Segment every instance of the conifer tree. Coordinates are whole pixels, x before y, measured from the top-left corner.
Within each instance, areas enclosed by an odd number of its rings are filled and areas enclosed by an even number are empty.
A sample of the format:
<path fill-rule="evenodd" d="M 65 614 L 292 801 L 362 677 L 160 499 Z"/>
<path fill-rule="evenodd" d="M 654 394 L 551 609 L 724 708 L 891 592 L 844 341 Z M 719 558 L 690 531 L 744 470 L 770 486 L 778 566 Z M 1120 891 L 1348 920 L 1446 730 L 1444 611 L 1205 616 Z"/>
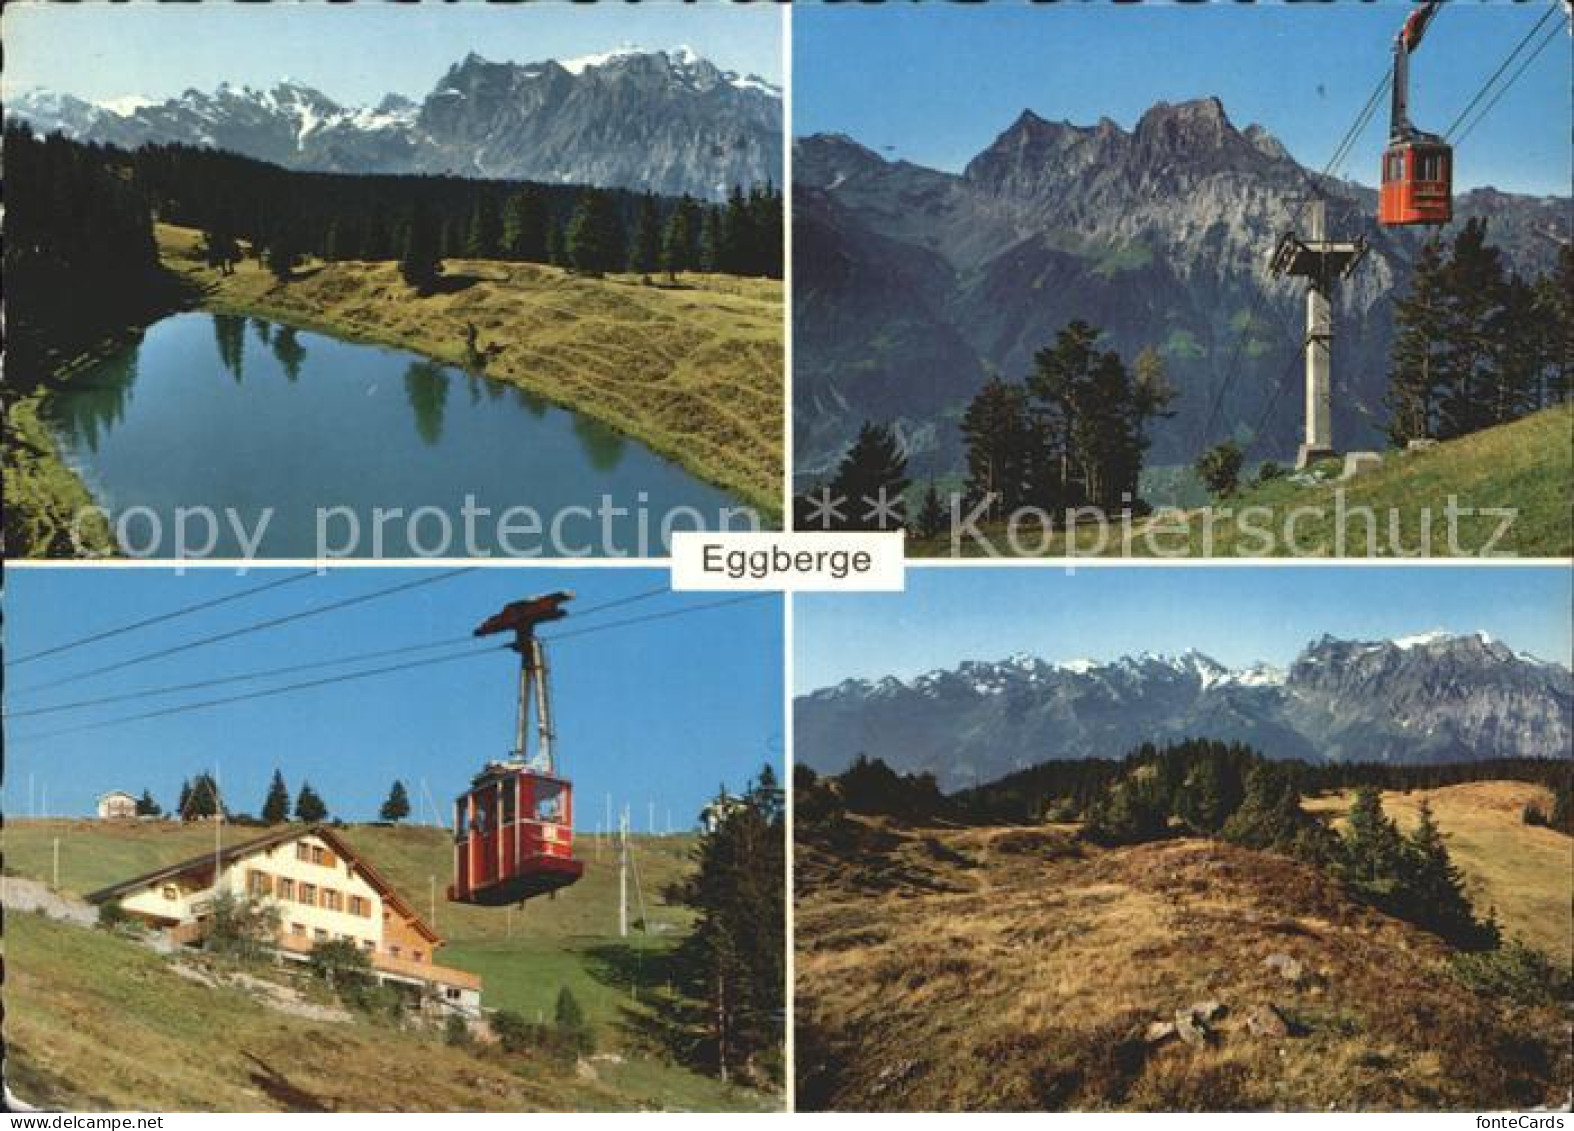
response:
<path fill-rule="evenodd" d="M 293 277 L 294 270 L 301 258 L 294 232 L 289 225 L 281 225 L 275 232 L 268 244 L 266 259 L 266 267 L 278 282 L 289 282 Z"/>
<path fill-rule="evenodd" d="M 678 273 L 695 270 L 694 245 L 698 235 L 694 228 L 696 205 L 692 198 L 684 197 L 668 219 L 663 238 L 662 269 L 667 272 L 670 281 L 676 281 Z"/>
<path fill-rule="evenodd" d="M 153 797 L 150 791 L 145 788 L 141 796 L 137 801 L 135 811 L 138 816 L 156 817 L 162 815 L 162 809 Z"/>
<path fill-rule="evenodd" d="M 608 192 L 588 187 L 581 194 L 565 234 L 567 254 L 574 269 L 583 274 L 598 276 L 617 270 L 627 262 L 624 231 L 614 203 Z"/>
<path fill-rule="evenodd" d="M 295 816 L 297 820 L 307 823 L 315 823 L 327 820 L 328 810 L 323 800 L 308 782 L 303 782 L 295 803 Z"/>
<path fill-rule="evenodd" d="M 907 462 L 896 435 L 889 427 L 865 422 L 847 454 L 842 460 L 829 488 L 832 494 L 843 499 L 842 511 L 846 517 L 839 528 L 847 530 L 899 529 L 903 523 L 895 517 L 905 506 L 904 496 L 910 483 L 906 470 Z M 884 507 L 886 513 L 875 513 Z"/>
<path fill-rule="evenodd" d="M 667 891 L 668 898 L 694 910 L 697 925 L 674 954 L 678 980 L 688 995 L 704 1004 L 699 1022 L 705 1034 L 702 1053 L 721 1078 L 781 1080 L 783 1069 L 778 1053 L 783 1037 L 785 969 L 785 834 L 782 793 L 768 767 L 741 797 L 716 808 L 720 819 L 699 839 L 694 872 Z"/>
<path fill-rule="evenodd" d="M 260 812 L 260 818 L 265 824 L 274 825 L 288 821 L 290 810 L 290 796 L 282 772 L 276 768 Z"/>
<path fill-rule="evenodd" d="M 441 268 L 437 229 L 429 213 L 423 208 L 417 207 L 409 217 L 400 262 L 400 272 L 404 282 L 421 295 L 430 294 L 435 288 Z"/>
<path fill-rule="evenodd" d="M 505 203 L 502 222 L 502 255 L 512 260 L 531 262 L 548 262 L 547 236 L 548 218 L 541 192 L 533 186 L 527 186 L 520 191 L 509 196 Z"/>
<path fill-rule="evenodd" d="M 466 230 L 464 249 L 466 257 L 476 259 L 497 258 L 501 236 L 501 227 L 496 205 L 490 194 L 483 192 L 477 195 Z"/>
<path fill-rule="evenodd" d="M 1030 417 L 1027 393 L 1024 387 L 992 376 L 968 405 L 960 426 L 966 450 L 968 498 L 975 504 L 988 500 L 985 517 L 997 520 L 1027 502 L 1036 466 L 1042 457 L 1037 442 L 1038 435 Z"/>
<path fill-rule="evenodd" d="M 1380 906 L 1392 906 L 1392 900 L 1401 885 L 1404 847 L 1403 840 L 1396 825 L 1383 811 L 1378 790 L 1373 784 L 1359 787 L 1349 813 L 1341 852 L 1340 869 L 1342 877 L 1357 893 Z"/>
<path fill-rule="evenodd" d="M 410 815 L 410 805 L 408 795 L 404 784 L 399 780 L 395 780 L 392 785 L 388 796 L 382 805 L 379 814 L 382 820 L 396 823 Z"/>
<path fill-rule="evenodd" d="M 1407 919 L 1457 945 L 1468 948 L 1496 944 L 1495 932 L 1476 920 L 1465 890 L 1463 876 L 1450 858 L 1441 832 L 1435 822 L 1429 802 L 1423 800 L 1420 806 L 1417 826 L 1404 843 L 1401 870 L 1402 912 Z"/>
<path fill-rule="evenodd" d="M 914 531 L 920 538 L 929 539 L 936 537 L 946 528 L 947 518 L 945 507 L 940 498 L 935 482 L 932 478 L 928 484 L 914 522 Z"/>
<path fill-rule="evenodd" d="M 634 236 L 631 242 L 628 269 L 635 274 L 648 275 L 658 270 L 661 266 L 662 230 L 658 205 L 654 194 L 646 193 L 641 197 L 636 222 Z"/>
<path fill-rule="evenodd" d="M 1390 412 L 1388 435 L 1397 445 L 1432 437 L 1442 375 L 1441 362 L 1444 258 L 1441 245 L 1435 237 L 1422 245 L 1414 265 L 1409 293 L 1396 301 L 1394 317 L 1395 336 L 1390 356 L 1391 360 L 1387 401 Z"/>

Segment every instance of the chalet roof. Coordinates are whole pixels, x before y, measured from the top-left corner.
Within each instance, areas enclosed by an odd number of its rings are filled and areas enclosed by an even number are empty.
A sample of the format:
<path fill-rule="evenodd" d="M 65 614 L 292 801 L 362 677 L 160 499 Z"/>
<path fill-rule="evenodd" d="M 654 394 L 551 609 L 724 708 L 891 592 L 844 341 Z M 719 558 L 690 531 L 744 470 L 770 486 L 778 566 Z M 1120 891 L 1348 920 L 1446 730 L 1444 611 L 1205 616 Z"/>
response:
<path fill-rule="evenodd" d="M 216 854 L 222 866 L 228 866 L 261 852 L 312 835 L 329 844 L 338 856 L 359 874 L 389 903 L 404 916 L 419 933 L 434 945 L 440 945 L 443 940 L 410 903 L 401 896 L 384 876 L 340 835 L 327 826 L 314 825 L 290 826 L 264 836 L 224 847 L 217 853 L 207 853 L 165 866 L 88 894 L 85 898 L 91 903 L 103 903 L 157 883 L 194 872 L 211 870 Z"/>

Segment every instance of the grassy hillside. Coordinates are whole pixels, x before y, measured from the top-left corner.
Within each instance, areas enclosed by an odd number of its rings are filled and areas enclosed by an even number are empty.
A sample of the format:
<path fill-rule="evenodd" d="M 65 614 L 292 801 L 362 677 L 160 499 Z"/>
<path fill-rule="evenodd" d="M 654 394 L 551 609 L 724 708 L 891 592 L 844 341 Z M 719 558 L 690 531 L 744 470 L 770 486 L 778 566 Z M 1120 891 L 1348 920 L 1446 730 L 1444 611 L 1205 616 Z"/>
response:
<path fill-rule="evenodd" d="M 198 232 L 159 224 L 157 231 L 165 262 L 205 292 L 203 307 L 261 315 L 346 337 L 395 345 L 456 365 L 467 363 L 467 327 L 474 326 L 486 373 L 609 424 L 773 517 L 780 517 L 784 451 L 783 299 L 781 281 L 710 275 L 682 275 L 678 284 L 644 285 L 638 276 L 616 275 L 596 280 L 538 264 L 447 259 L 439 293 L 419 298 L 401 281 L 396 262 L 308 262 L 284 285 L 251 258 L 226 277 L 197 261 Z"/>
<path fill-rule="evenodd" d="M 1203 840 L 1181 839 L 1110 850 L 1083 845 L 1065 828 L 910 828 L 872 819 L 851 818 L 797 833 L 797 1064 L 799 1106 L 847 1109 L 1464 1110 L 1566 1103 L 1571 1073 L 1564 1017 L 1558 1007 L 1514 1007 L 1477 995 L 1454 977 L 1448 948 L 1431 935 L 1355 904 L 1319 871 L 1282 857 Z M 1150 1038 L 1150 1026 L 1209 1001 L 1222 1008 L 1205 1041 Z M 1254 1032 L 1250 1020 L 1271 1006 L 1290 1033 Z M 1301 965 L 1293 981 L 1267 962 L 1279 954 Z"/>
<path fill-rule="evenodd" d="M 79 477 L 62 461 L 52 436 L 37 415 L 42 393 L 36 391 L 6 404 L 3 436 L 5 484 L 4 541 L 10 554 L 31 556 L 76 557 L 85 552 L 100 554 L 113 549 L 113 538 L 101 515 L 95 512 L 78 524 L 76 540 L 72 535 L 72 524 L 81 511 L 93 503 L 92 495 Z"/>
<path fill-rule="evenodd" d="M 386 1101 L 351 1081 L 332 1094 L 335 1107 L 369 1109 L 640 1107 L 727 1110 L 770 1107 L 776 1098 L 722 1085 L 666 1061 L 637 1035 L 648 1012 L 661 1009 L 663 956 L 687 930 L 688 911 L 662 903 L 660 889 L 684 873 L 693 840 L 687 836 L 635 838 L 634 853 L 652 932 L 618 939 L 615 874 L 608 851 L 598 859 L 593 837 L 582 842 L 586 877 L 554 899 L 532 901 L 521 910 L 485 909 L 448 903 L 442 893 L 452 861 L 448 836 L 436 828 L 349 826 L 342 831 L 422 913 L 429 913 L 435 878 L 437 928 L 451 944 L 436 953 L 437 961 L 484 976 L 483 1005 L 549 1019 L 560 987 L 569 986 L 584 1007 L 606 1059 L 593 1064 L 594 1078 L 573 1078 L 565 1088 L 506 1088 L 480 1074 L 486 1097 L 468 1101 L 457 1093 L 435 1088 L 430 1099 L 416 1086 L 391 1091 Z M 177 1034 L 194 1062 L 205 1042 L 217 1042 L 224 1055 L 190 1069 L 200 1084 L 232 1098 L 249 1095 L 238 1065 L 254 1049 L 249 1029 L 224 1025 L 220 1001 L 159 966 L 164 961 L 123 941 L 79 930 L 62 950 L 56 933 L 71 929 L 19 915 L 29 929 L 9 934 L 8 970 L 29 977 L 7 986 L 7 1036 L 16 1058 L 46 1090 L 32 1094 L 60 1104 L 91 1097 L 85 1082 L 96 1077 L 87 1056 L 94 1043 L 124 1045 L 123 1020 L 99 1015 L 93 1002 L 130 993 L 125 1012 L 138 1018 L 172 978 L 191 1001 L 191 1027 Z M 7 821 L 2 835 L 7 873 L 51 880 L 54 841 L 60 841 L 60 889 L 77 895 L 213 848 L 210 826 L 58 819 Z M 419 1082 L 427 1048 L 466 1061 L 428 1038 L 408 1033 L 409 1061 L 400 1061 L 402 1042 L 385 1062 L 369 1051 L 387 1028 L 345 1033 L 356 1026 L 327 1026 L 344 1047 L 344 1060 L 363 1059 L 366 1089 L 382 1074 Z M 317 1069 L 310 1048 L 322 1024 L 265 1013 L 258 1030 L 278 1034 L 269 1063 L 300 1086 L 299 1073 L 316 1082 L 335 1076 L 332 1063 Z M 135 960 L 106 985 L 96 965 L 117 947 L 135 952 Z M 50 1036 L 60 1011 L 81 1017 L 87 1028 L 72 1038 Z M 260 834 L 260 830 L 226 826 L 227 843 Z M 119 1106 L 131 1106 L 133 1093 L 115 1090 Z M 237 1109 L 262 1101 L 234 1098 Z"/>
<path fill-rule="evenodd" d="M 1491 553 L 1565 558 L 1574 554 L 1574 406 L 1564 405 L 1415 454 L 1389 453 L 1382 467 L 1344 482 L 1302 487 L 1284 478 L 1243 489 L 1211 509 L 1187 511 L 1185 521 L 1133 521 L 1129 556 L 1336 556 L 1340 542 L 1336 492 L 1343 498 L 1344 556 L 1368 556 L 1368 520 L 1356 509 L 1369 508 L 1375 516 L 1375 556 L 1396 557 L 1395 540 L 1406 556 L 1414 556 L 1423 544 L 1423 514 L 1430 513 L 1430 556 L 1476 555 L 1491 545 Z M 1066 535 L 1057 535 L 1040 549 L 1037 528 L 1021 532 L 1025 548 L 1051 555 L 1121 555 L 1123 534 L 1118 526 L 1110 530 L 1078 529 L 1074 550 Z M 1507 532 L 1494 543 L 1502 519 L 1476 514 L 1457 518 L 1456 549 L 1449 550 L 1446 511 L 1451 496 L 1460 510 L 1512 508 L 1517 512 Z M 947 537 L 910 544 L 909 553 L 932 556 L 951 553 Z M 1012 554 L 1003 527 L 984 527 L 984 535 L 1006 556 Z M 1301 508 L 1292 530 L 1298 551 L 1291 551 L 1284 536 L 1290 517 Z M 965 541 L 961 551 L 968 556 L 985 553 L 979 545 Z M 1273 534 L 1273 549 L 1265 549 L 1265 533 Z"/>
<path fill-rule="evenodd" d="M 1521 815 L 1526 804 L 1535 801 L 1548 810 L 1553 802 L 1550 790 L 1526 782 L 1494 781 L 1470 783 L 1409 793 L 1389 792 L 1381 794 L 1383 809 L 1407 832 L 1414 827 L 1422 800 L 1428 801 L 1446 840 L 1451 857 L 1464 874 L 1471 903 L 1480 910 L 1494 909 L 1505 934 L 1519 938 L 1567 966 L 1574 957 L 1574 913 L 1570 906 L 1574 864 L 1574 840 L 1552 829 L 1525 825 Z M 1307 800 L 1306 809 L 1342 816 L 1354 798 L 1352 793 Z"/>

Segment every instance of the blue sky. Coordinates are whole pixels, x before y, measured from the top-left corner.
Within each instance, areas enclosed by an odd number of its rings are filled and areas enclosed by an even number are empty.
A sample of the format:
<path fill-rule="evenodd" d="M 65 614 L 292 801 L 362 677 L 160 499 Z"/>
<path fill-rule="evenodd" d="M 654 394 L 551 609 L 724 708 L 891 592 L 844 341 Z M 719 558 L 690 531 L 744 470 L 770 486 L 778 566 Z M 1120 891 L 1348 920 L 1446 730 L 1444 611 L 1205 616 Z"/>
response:
<path fill-rule="evenodd" d="M 909 569 L 904 593 L 795 597 L 795 683 L 799 694 L 851 677 L 912 676 L 966 659 L 997 660 L 1022 651 L 1054 662 L 1082 658 L 1109 660 L 1143 651 L 1174 655 L 1192 647 L 1234 667 L 1261 660 L 1284 666 L 1310 641 L 1325 633 L 1345 639 L 1389 639 L 1439 629 L 1462 634 L 1481 631 L 1542 659 L 1570 663 L 1571 573 L 1564 567 L 1250 567 L 1086 568 L 1071 574 L 1058 568 Z"/>
<path fill-rule="evenodd" d="M 131 4 L 80 4 L 6 3 L 3 20 L 6 89 L 46 87 L 97 101 L 131 95 L 165 98 L 191 87 L 209 91 L 221 81 L 267 88 L 287 75 L 349 105 L 374 102 L 390 92 L 418 98 L 429 92 L 446 69 L 472 51 L 495 61 L 527 62 L 599 53 L 626 43 L 659 50 L 686 44 L 722 67 L 781 81 L 781 12 L 770 4 L 677 3 L 671 0 L 583 5 L 551 0 L 527 4 L 427 3 L 416 5 L 384 3 L 156 4 L 139 1 Z"/>
<path fill-rule="evenodd" d="M 337 815 L 359 820 L 372 816 L 394 778 L 404 779 L 415 803 L 421 778 L 444 812 L 485 760 L 505 756 L 512 742 L 517 667 L 510 652 L 495 654 L 262 700 L 43 740 L 27 737 L 74 724 L 348 671 L 314 670 L 289 678 L 6 722 L 5 811 L 27 812 L 29 776 L 52 813 L 85 813 L 103 790 L 151 788 L 164 806 L 173 805 L 182 779 L 218 762 L 222 784 L 237 808 L 256 813 L 275 765 L 282 769 L 293 791 L 308 777 Z M 594 830 L 604 819 L 606 794 L 631 804 L 635 830 L 644 831 L 653 801 L 658 829 L 686 827 L 723 782 L 736 790 L 768 760 L 782 765 L 781 599 L 770 597 L 565 640 L 549 653 L 561 768 L 575 782 L 580 830 Z M 574 590 L 581 609 L 666 585 L 665 569 L 483 569 L 316 618 L 31 695 L 26 690 L 73 672 L 441 571 L 407 569 L 345 569 L 50 658 L 6 668 L 7 711 L 464 636 L 509 600 L 562 588 Z M 282 572 L 256 569 L 242 579 L 229 571 L 101 570 L 97 569 L 7 569 L 5 653 L 11 659 L 92 633 L 264 583 Z M 666 594 L 552 626 L 562 632 L 725 599 L 726 594 Z"/>
<path fill-rule="evenodd" d="M 1304 163 L 1321 169 L 1391 60 L 1390 44 L 1409 7 L 1405 2 L 1177 5 L 1158 2 L 1137 5 L 1083 4 L 958 6 L 950 4 L 794 6 L 794 134 L 842 131 L 886 156 L 957 171 L 1029 107 L 1045 119 L 1091 124 L 1106 115 L 1128 130 L 1153 103 L 1218 95 L 1237 126 L 1263 123 Z M 1570 186 L 1571 51 L 1566 33 L 1547 47 L 1461 148 L 1456 175 L 1462 188 L 1489 183 L 1514 191 L 1567 194 Z M 1437 17 L 1412 66 L 1412 116 L 1420 127 L 1442 132 L 1553 0 L 1457 0 Z M 1342 172 L 1365 183 L 1374 183 L 1387 123 L 1386 100 Z"/>

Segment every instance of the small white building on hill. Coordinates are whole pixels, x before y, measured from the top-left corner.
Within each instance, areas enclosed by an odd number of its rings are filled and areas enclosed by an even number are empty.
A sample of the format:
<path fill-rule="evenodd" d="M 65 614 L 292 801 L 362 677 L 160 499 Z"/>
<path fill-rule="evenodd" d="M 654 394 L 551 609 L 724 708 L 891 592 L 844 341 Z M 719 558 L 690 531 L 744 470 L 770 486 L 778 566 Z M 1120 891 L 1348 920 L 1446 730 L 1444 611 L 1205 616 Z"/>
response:
<path fill-rule="evenodd" d="M 99 819 L 124 819 L 137 817 L 137 798 L 123 791 L 113 790 L 100 795 L 97 800 L 96 811 Z"/>

